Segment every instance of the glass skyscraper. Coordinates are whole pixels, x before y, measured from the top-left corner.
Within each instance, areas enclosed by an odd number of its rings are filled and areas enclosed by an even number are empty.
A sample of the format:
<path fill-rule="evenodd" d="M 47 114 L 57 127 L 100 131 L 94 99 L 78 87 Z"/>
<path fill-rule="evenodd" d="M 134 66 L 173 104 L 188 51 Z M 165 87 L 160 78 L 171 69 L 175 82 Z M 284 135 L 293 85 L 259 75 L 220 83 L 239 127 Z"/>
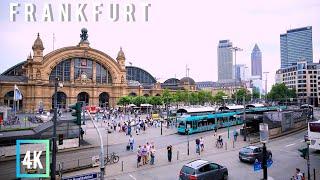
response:
<path fill-rule="evenodd" d="M 252 51 L 251 56 L 251 75 L 254 76 L 259 76 L 261 80 L 262 76 L 262 54 L 257 44 L 256 43 Z"/>
<path fill-rule="evenodd" d="M 233 65 L 233 61 L 232 44 L 233 43 L 228 40 L 220 40 L 218 46 L 217 50 L 218 52 L 218 81 L 221 82 L 227 82 L 232 81 L 232 80 L 234 76 Z"/>
<path fill-rule="evenodd" d="M 312 63 L 313 61 L 313 54 L 312 33 L 312 26 L 308 26 L 306 27 L 289 30 L 285 34 L 281 34 L 280 37 L 281 62 L 281 68 L 285 68 L 294 65 L 296 65 L 298 61 L 303 60 L 307 61 L 308 63 Z"/>

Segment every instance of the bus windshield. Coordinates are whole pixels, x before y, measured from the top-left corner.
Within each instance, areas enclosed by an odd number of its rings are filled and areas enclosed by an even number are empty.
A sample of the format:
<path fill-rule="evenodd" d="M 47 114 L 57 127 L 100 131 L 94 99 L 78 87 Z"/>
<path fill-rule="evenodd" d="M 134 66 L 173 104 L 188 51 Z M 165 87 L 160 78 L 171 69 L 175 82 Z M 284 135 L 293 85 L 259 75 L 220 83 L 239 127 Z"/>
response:
<path fill-rule="evenodd" d="M 320 133 L 320 123 L 309 123 L 310 132 L 313 132 Z"/>

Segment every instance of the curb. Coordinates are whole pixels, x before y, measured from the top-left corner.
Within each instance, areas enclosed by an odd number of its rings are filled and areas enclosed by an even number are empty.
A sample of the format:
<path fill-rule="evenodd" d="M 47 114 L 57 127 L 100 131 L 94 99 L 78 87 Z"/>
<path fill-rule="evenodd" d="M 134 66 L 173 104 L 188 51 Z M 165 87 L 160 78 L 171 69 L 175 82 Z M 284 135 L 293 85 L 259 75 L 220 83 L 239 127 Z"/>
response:
<path fill-rule="evenodd" d="M 65 149 L 59 150 L 58 149 L 58 154 L 61 153 L 70 152 L 74 151 L 72 152 L 88 149 L 98 148 L 101 146 L 99 145 L 95 145 L 97 146 L 91 145 L 88 145 L 79 147 Z M 9 161 L 16 160 L 16 156 L 6 156 L 6 157 L 2 159 L 0 157 L 0 162 L 5 162 Z M 160 137 L 171 136 L 169 135 L 177 134 L 177 132 L 173 133 L 171 133 L 166 135 L 158 136 Z M 117 145 L 125 143 L 125 142 L 121 143 L 117 143 L 113 144 L 109 145 L 111 144 L 108 145 L 109 147 L 115 145 Z M 107 147 L 107 145 L 104 145 L 104 147 Z M 154 137 L 157 138 L 159 137 Z"/>
<path fill-rule="evenodd" d="M 297 129 L 296 129 L 282 133 L 278 135 L 272 136 L 271 135 L 269 139 L 271 140 L 283 137 L 289 135 L 294 134 L 298 134 L 296 133 L 302 132 L 302 131 L 307 129 L 307 126 L 304 126 L 304 127 Z M 255 144 L 260 142 L 259 138 L 258 140 L 256 140 L 249 143 L 251 144 Z"/>

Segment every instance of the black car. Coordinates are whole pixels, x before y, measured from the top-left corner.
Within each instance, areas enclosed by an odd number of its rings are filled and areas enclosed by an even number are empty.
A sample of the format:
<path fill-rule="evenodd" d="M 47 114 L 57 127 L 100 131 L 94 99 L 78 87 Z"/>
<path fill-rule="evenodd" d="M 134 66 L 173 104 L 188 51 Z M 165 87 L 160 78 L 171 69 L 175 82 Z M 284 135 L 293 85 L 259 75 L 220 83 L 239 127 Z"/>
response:
<path fill-rule="evenodd" d="M 199 160 L 192 161 L 183 166 L 180 172 L 179 179 L 180 180 L 224 180 L 228 178 L 228 169 L 225 167 L 209 161 L 199 159 Z"/>
<path fill-rule="evenodd" d="M 247 147 L 243 147 L 239 152 L 239 157 L 240 161 L 244 161 L 253 163 L 257 160 L 261 162 L 262 162 L 263 153 L 262 152 L 262 147 L 252 146 L 245 146 Z M 272 159 L 272 154 L 270 150 L 267 150 L 267 157 L 268 159 Z"/>

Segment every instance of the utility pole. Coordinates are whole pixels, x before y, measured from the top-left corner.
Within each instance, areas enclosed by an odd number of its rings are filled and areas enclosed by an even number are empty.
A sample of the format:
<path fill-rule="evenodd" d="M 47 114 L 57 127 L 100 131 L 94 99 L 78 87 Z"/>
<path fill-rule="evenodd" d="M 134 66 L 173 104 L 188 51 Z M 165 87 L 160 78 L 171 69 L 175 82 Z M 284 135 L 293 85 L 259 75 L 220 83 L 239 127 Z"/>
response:
<path fill-rule="evenodd" d="M 268 179 L 267 176 L 268 178 L 267 165 L 267 156 L 266 158 L 267 154 L 266 143 L 263 143 L 263 157 L 262 161 L 263 175 L 263 180 L 267 180 Z"/>
<path fill-rule="evenodd" d="M 237 51 L 241 51 L 244 50 L 238 47 L 231 47 L 230 49 L 235 52 L 235 60 L 234 73 L 235 83 L 234 90 L 236 105 L 237 103 L 237 92 L 236 94 L 237 90 L 236 91 L 237 84 L 237 77 L 236 76 L 237 68 L 236 64 L 237 65 L 236 59 L 236 55 Z"/>
<path fill-rule="evenodd" d="M 53 125 L 53 129 L 52 146 L 52 157 L 51 174 L 51 179 L 55 179 L 56 171 L 56 154 L 57 146 L 56 139 L 56 135 L 57 117 L 57 95 L 58 81 L 59 81 L 58 77 L 55 77 L 54 95 L 54 110 Z"/>
<path fill-rule="evenodd" d="M 267 100 L 267 81 L 268 73 L 270 72 L 263 72 L 263 75 L 264 73 L 266 77 L 265 82 L 265 100 Z"/>
<path fill-rule="evenodd" d="M 243 100 L 244 111 L 243 116 L 243 122 L 244 124 L 243 129 L 244 137 L 244 141 L 246 141 L 246 134 L 247 136 L 246 131 L 246 108 L 245 97 L 244 95 Z"/>

